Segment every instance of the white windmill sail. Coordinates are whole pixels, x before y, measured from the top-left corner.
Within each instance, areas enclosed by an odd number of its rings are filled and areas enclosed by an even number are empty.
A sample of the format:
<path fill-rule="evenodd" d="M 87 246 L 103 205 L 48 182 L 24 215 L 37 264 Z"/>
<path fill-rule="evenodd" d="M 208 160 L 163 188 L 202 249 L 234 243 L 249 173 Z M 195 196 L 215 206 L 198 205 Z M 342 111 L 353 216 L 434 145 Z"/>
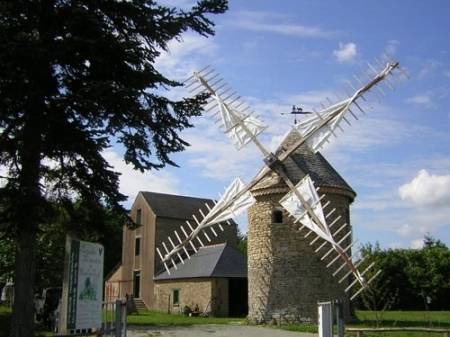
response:
<path fill-rule="evenodd" d="M 172 244 L 173 249 L 167 251 L 165 255 L 161 258 L 164 263 L 169 260 L 191 241 L 198 236 L 200 232 L 213 225 L 221 223 L 231 219 L 243 212 L 255 202 L 255 200 L 249 191 L 245 191 L 246 186 L 240 178 L 236 178 L 226 189 L 224 194 L 215 205 L 198 224 L 198 227 L 192 229 L 191 233 L 186 235 L 186 239 L 183 241 L 179 240 L 179 245 Z"/>
<path fill-rule="evenodd" d="M 333 244 L 335 242 L 326 224 L 324 215 L 319 196 L 313 183 L 308 174 L 294 187 L 300 195 L 301 194 L 304 199 L 321 223 L 322 224 L 316 224 L 312 219 L 304 205 L 298 198 L 294 191 L 290 191 L 280 200 L 280 204 L 298 221 L 324 239 Z"/>
<path fill-rule="evenodd" d="M 238 151 L 268 127 L 257 119 L 249 114 L 247 115 L 243 115 L 238 111 L 231 108 L 217 95 L 212 95 L 218 105 L 222 122 L 225 128 L 225 132 L 230 139 Z"/>
<path fill-rule="evenodd" d="M 335 135 L 335 131 L 341 122 L 345 117 L 346 113 L 350 111 L 354 117 L 357 118 L 350 110 L 350 106 L 354 104 L 361 110 L 360 106 L 356 103 L 357 98 L 362 98 L 364 94 L 374 87 L 389 76 L 393 70 L 399 68 L 398 62 L 393 63 L 388 62 L 382 71 L 378 73 L 375 72 L 376 76 L 370 81 L 359 89 L 350 97 L 332 105 L 302 121 L 295 126 L 310 147 L 315 152 L 317 152 L 323 144 L 331 135 Z"/>
<path fill-rule="evenodd" d="M 348 106 L 352 103 L 350 98 L 329 107 L 323 111 L 303 120 L 294 126 L 300 133 L 306 140 L 306 144 L 315 152 L 317 152 L 323 144 L 334 132 L 334 131 L 342 120 L 345 114 L 348 110 Z M 324 124 L 324 120 L 329 121 Z"/>
<path fill-rule="evenodd" d="M 224 194 L 208 214 L 202 222 L 208 225 L 219 223 L 231 219 L 236 216 L 247 210 L 255 201 L 255 200 L 249 190 L 243 194 L 239 196 L 238 195 L 244 190 L 246 186 L 240 178 L 236 178 L 226 189 Z"/>

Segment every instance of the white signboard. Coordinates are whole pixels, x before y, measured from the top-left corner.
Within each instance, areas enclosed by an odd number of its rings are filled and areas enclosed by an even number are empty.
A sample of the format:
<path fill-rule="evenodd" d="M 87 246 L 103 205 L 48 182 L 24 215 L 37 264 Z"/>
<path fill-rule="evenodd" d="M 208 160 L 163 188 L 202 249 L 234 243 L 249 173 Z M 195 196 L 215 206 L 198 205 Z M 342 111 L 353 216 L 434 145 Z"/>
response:
<path fill-rule="evenodd" d="M 102 320 L 102 301 L 103 279 L 103 269 L 104 249 L 102 245 L 95 243 L 71 239 L 69 238 L 67 242 L 66 254 L 70 254 L 67 258 L 66 281 L 64 285 L 67 298 L 63 303 L 67 303 L 66 311 L 66 330 L 100 329 Z"/>

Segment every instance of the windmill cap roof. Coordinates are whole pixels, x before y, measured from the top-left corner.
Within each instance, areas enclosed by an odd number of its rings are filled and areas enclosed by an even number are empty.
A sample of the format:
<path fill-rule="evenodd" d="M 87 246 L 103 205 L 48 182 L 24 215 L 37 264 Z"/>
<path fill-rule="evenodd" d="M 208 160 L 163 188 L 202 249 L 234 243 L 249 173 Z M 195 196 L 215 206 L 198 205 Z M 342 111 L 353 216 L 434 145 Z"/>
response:
<path fill-rule="evenodd" d="M 353 199 L 356 195 L 355 191 L 351 187 L 323 156 L 320 152 L 315 153 L 305 144 L 294 151 L 283 163 L 285 167 L 288 176 L 296 185 L 304 176 L 309 175 L 314 182 L 316 186 L 336 188 L 347 191 L 349 196 Z M 270 173 L 252 190 L 258 190 L 284 186 L 284 182 L 275 174 Z M 280 146 L 276 151 L 278 155 L 287 149 L 293 144 L 300 139 L 300 135 L 294 127 L 288 134 Z"/>
<path fill-rule="evenodd" d="M 173 267 L 169 269 L 170 275 L 165 271 L 156 276 L 154 280 L 167 280 L 191 278 L 247 278 L 247 262 L 244 255 L 226 243 L 201 247 L 196 254 L 191 255 L 190 259 L 184 260 L 184 264 L 181 263 L 177 264 L 177 270 Z"/>

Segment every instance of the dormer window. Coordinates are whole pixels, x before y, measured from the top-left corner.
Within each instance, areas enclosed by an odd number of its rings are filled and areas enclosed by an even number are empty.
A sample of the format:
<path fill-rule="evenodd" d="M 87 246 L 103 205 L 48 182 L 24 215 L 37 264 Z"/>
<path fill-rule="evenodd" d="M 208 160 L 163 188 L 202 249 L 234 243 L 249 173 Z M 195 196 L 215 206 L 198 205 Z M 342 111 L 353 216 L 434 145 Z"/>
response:
<path fill-rule="evenodd" d="M 272 221 L 270 222 L 275 223 L 283 223 L 283 214 L 282 210 L 276 209 L 275 208 L 272 212 L 271 219 Z"/>

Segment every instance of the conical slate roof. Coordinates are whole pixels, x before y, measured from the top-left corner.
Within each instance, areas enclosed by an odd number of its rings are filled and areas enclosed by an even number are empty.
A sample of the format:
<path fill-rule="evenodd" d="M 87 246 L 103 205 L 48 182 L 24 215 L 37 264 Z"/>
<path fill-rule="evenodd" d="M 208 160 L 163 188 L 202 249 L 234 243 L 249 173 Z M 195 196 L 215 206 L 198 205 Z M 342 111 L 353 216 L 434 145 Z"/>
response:
<path fill-rule="evenodd" d="M 155 277 L 154 280 L 167 280 L 191 278 L 247 278 L 247 261 L 243 254 L 238 251 L 227 244 L 221 244 L 206 246 L 199 249 L 197 253 L 193 254 L 190 259 L 184 260 L 184 264 L 178 263 L 176 270 L 174 267 L 170 268 L 170 275 L 165 271 Z"/>
<path fill-rule="evenodd" d="M 306 144 L 299 147 L 284 163 L 288 177 L 296 184 L 306 175 L 310 175 L 316 186 L 342 189 L 353 198 L 357 195 L 351 187 L 319 152 L 313 153 Z M 264 178 L 251 190 L 254 192 L 261 192 L 264 190 L 280 190 L 288 188 L 276 173 L 270 173 Z M 276 151 L 278 155 L 299 139 L 300 135 L 297 130 L 293 128 Z"/>

